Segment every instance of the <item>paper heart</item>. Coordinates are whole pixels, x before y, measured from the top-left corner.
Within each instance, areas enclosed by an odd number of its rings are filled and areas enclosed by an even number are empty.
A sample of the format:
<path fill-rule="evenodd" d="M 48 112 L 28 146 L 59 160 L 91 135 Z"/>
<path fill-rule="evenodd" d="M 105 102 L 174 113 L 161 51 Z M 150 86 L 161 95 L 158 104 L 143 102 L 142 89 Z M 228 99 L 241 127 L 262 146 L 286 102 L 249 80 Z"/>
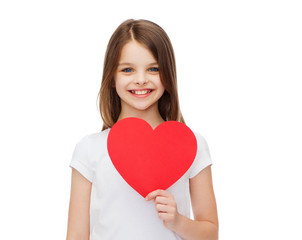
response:
<path fill-rule="evenodd" d="M 186 173 L 192 164 L 195 158 L 197 150 L 197 142 L 194 134 L 189 127 L 182 123 L 175 121 L 167 121 L 160 124 L 153 130 L 151 126 L 145 121 L 138 118 L 130 117 L 120 120 L 114 124 L 108 135 L 107 144 L 108 153 L 115 168 L 126 182 L 143 197 L 152 191 L 159 189 L 165 190 L 173 184 Z"/>

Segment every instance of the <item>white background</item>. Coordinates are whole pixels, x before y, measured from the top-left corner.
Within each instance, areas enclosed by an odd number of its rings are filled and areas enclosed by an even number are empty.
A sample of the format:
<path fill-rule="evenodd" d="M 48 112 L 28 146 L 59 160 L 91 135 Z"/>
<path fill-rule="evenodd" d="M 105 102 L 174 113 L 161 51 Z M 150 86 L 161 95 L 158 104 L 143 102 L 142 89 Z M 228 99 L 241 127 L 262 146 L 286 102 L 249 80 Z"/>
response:
<path fill-rule="evenodd" d="M 104 54 L 110 36 L 120 23 L 129 18 L 151 20 L 163 27 L 168 34 L 174 47 L 177 64 L 180 104 L 187 125 L 202 134 L 208 142 L 213 162 L 212 170 L 220 223 L 220 239 L 233 240 L 266 239 L 301 239 L 302 211 L 301 183 L 302 139 L 301 89 L 302 71 L 302 10 L 300 1 L 270 1 L 266 0 L 242 1 L 111 1 L 69 1 L 65 0 L 39 1 L 11 1 L 0 2 L 0 88 L 1 120 L 0 129 L 1 158 L 0 239 L 66 239 L 71 173 L 69 164 L 76 142 L 87 134 L 101 131 L 102 123 L 97 107 L 97 94 L 100 87 Z"/>

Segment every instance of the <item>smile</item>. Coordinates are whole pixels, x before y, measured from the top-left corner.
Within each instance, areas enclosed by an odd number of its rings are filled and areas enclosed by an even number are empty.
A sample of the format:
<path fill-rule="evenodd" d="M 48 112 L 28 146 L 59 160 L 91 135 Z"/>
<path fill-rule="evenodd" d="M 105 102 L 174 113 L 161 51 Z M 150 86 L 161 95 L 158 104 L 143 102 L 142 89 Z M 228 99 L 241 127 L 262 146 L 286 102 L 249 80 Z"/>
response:
<path fill-rule="evenodd" d="M 153 89 L 148 89 L 144 90 L 129 90 L 129 91 L 132 95 L 133 96 L 139 98 L 144 98 L 150 95 L 153 91 Z"/>
<path fill-rule="evenodd" d="M 130 90 L 131 93 L 140 95 L 149 93 L 153 90 L 151 88 L 150 90 L 146 90 L 138 91 Z"/>

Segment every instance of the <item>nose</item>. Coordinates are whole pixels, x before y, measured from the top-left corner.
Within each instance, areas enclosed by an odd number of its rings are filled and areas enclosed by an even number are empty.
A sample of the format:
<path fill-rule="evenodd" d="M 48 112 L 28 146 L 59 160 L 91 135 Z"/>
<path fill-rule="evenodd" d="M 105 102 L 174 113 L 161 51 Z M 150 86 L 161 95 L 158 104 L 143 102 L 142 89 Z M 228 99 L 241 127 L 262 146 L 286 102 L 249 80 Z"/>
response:
<path fill-rule="evenodd" d="M 143 85 L 147 83 L 148 81 L 146 75 L 142 72 L 137 72 L 137 73 L 134 78 L 134 83 L 138 85 Z"/>

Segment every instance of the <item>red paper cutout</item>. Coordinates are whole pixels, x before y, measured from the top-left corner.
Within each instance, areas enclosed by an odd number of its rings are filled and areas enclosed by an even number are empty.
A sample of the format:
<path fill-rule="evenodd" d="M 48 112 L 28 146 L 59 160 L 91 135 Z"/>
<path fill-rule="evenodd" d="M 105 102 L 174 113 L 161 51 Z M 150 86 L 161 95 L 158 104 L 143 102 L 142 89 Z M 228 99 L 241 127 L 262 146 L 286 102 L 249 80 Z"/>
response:
<path fill-rule="evenodd" d="M 160 124 L 153 130 L 151 126 L 145 121 L 138 118 L 131 117 L 120 120 L 114 124 L 109 133 L 107 141 L 107 147 L 109 155 L 114 166 L 126 182 L 144 198 L 147 194 L 155 190 L 160 189 L 166 190 L 186 173 L 194 161 L 197 151 L 197 142 L 194 134 L 189 127 L 182 123 L 175 121 L 167 121 Z"/>

